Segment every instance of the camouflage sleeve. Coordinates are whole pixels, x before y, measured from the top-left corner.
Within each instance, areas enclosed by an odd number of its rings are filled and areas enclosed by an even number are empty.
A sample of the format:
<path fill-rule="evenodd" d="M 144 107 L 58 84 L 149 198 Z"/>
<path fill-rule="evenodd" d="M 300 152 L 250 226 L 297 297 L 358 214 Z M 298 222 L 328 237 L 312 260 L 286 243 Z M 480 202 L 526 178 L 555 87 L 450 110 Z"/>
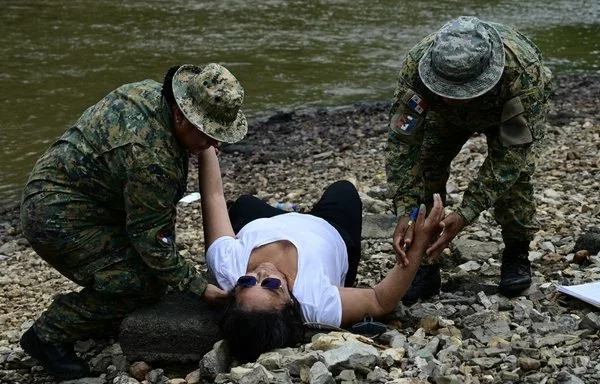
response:
<path fill-rule="evenodd" d="M 417 112 L 409 107 L 403 98 L 412 92 L 412 85 L 418 75 L 418 62 L 408 55 L 399 74 L 397 87 L 394 93 L 394 101 L 389 114 L 390 123 L 388 129 L 388 135 L 386 151 L 386 174 L 388 186 L 395 212 L 398 217 L 408 215 L 420 199 L 423 186 L 419 162 L 421 151 L 421 143 L 423 139 L 422 128 L 425 119 L 426 111 Z M 407 135 L 406 127 L 410 128 Z"/>
<path fill-rule="evenodd" d="M 503 195 L 516 181 L 527 163 L 526 159 L 530 154 L 531 147 L 529 145 L 509 147 L 504 147 L 497 136 L 488 142 L 488 156 L 481 167 L 477 178 L 470 182 L 468 189 L 465 191 L 462 203 L 457 212 L 465 221 L 468 224 L 472 223 L 479 215 L 482 211 L 491 207 L 501 195 Z"/>
<path fill-rule="evenodd" d="M 127 168 L 127 177 L 123 195 L 127 215 L 126 228 L 132 243 L 139 254 L 145 262 L 163 282 L 181 291 L 189 291 L 197 296 L 201 297 L 206 289 L 207 283 L 194 266 L 182 257 L 177 250 L 175 242 L 175 224 L 176 210 L 175 206 L 181 184 L 181 178 L 174 169 L 164 166 L 173 162 L 172 158 L 165 158 L 160 149 L 144 148 L 134 146 L 128 155 L 132 159 L 128 163 L 132 165 Z"/>
<path fill-rule="evenodd" d="M 465 193 L 458 213 L 469 224 L 473 222 L 481 212 L 493 206 L 499 197 L 506 193 L 517 180 L 521 172 L 525 171 L 529 167 L 534 167 L 539 144 L 545 134 L 545 120 L 548 104 L 550 88 L 549 84 L 536 84 L 536 86 L 512 95 L 505 103 L 499 128 L 497 134 L 488 138 L 488 155 L 479 171 L 478 177 L 471 182 Z"/>

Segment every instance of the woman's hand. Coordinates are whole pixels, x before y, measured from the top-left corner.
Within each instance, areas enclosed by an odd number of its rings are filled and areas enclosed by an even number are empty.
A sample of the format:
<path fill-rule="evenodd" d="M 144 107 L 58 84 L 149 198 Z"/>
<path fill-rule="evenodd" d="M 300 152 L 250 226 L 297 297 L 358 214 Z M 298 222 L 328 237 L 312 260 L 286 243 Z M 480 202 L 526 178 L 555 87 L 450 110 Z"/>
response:
<path fill-rule="evenodd" d="M 412 247 L 427 247 L 435 236 L 439 233 L 442 221 L 445 215 L 444 208 L 440 195 L 436 193 L 433 196 L 433 206 L 427 218 L 425 218 L 426 212 L 426 208 L 424 204 L 421 204 L 417 218 L 417 219 L 414 225 L 414 229 L 412 241 Z"/>
<path fill-rule="evenodd" d="M 219 153 L 219 148 L 215 146 L 209 146 L 209 147 L 199 152 L 197 156 L 199 162 L 208 161 L 213 157 L 216 157 Z"/>
<path fill-rule="evenodd" d="M 409 216 L 402 216 L 398 221 L 393 236 L 393 248 L 396 254 L 396 263 L 402 266 L 407 266 L 409 261 L 405 249 L 409 247 L 412 240 L 413 232 L 413 225 L 408 225 Z"/>
<path fill-rule="evenodd" d="M 208 304 L 216 306 L 221 306 L 225 304 L 228 296 L 228 292 L 223 290 L 220 288 L 212 284 L 208 284 L 206 289 L 201 299 Z"/>

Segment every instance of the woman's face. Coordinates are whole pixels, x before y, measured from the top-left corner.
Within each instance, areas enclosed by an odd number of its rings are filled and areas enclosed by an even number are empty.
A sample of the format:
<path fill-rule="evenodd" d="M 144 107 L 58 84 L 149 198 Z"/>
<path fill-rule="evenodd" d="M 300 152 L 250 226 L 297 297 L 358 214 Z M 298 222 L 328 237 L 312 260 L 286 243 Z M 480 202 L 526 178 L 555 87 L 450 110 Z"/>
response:
<path fill-rule="evenodd" d="M 265 310 L 281 308 L 287 303 L 291 301 L 289 290 L 285 276 L 271 263 L 262 263 L 253 270 L 246 273 L 247 276 L 252 276 L 256 278 L 256 285 L 248 287 L 239 285 L 234 288 L 236 292 L 236 300 L 239 306 L 247 310 Z M 273 289 L 261 285 L 266 278 L 275 278 L 281 280 L 281 286 L 277 288 Z"/>

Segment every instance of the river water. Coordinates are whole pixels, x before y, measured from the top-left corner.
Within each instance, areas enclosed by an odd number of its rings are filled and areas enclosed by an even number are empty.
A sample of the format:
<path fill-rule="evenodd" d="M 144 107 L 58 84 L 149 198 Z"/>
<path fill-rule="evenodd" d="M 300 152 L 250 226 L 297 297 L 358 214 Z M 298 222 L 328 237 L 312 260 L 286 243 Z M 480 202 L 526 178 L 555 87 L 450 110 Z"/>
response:
<path fill-rule="evenodd" d="M 161 81 L 166 69 L 174 64 L 219 62 L 229 68 L 241 81 L 246 91 L 244 110 L 250 118 L 280 109 L 344 105 L 363 100 L 383 100 L 391 97 L 402 58 L 411 46 L 449 20 L 460 15 L 470 15 L 515 26 L 529 36 L 543 51 L 548 64 L 555 73 L 600 73 L 600 0 L 445 0 L 412 2 L 397 0 L 223 0 L 216 1 L 164 0 L 129 1 L 113 0 L 1 0 L 0 22 L 0 206 L 16 202 L 28 173 L 38 157 L 84 110 L 120 84 L 151 78 Z"/>

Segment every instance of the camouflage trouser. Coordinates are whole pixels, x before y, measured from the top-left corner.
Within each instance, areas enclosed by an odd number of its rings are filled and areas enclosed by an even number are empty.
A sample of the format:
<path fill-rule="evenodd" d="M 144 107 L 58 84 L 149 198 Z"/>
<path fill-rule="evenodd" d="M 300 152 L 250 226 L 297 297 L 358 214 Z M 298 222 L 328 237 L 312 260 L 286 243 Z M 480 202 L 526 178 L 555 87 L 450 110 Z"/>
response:
<path fill-rule="evenodd" d="M 493 207 L 495 218 L 502 228 L 502 236 L 505 243 L 510 242 L 531 241 L 535 233 L 540 229 L 535 217 L 536 208 L 533 193 L 533 186 L 531 182 L 531 177 L 534 172 L 537 151 L 535 147 L 527 157 L 527 164 L 520 171 L 516 182 L 502 195 L 497 199 Z M 432 204 L 431 196 L 435 193 L 440 193 L 445 201 L 446 187 L 450 172 L 450 165 L 452 161 L 472 134 L 473 133 L 453 127 L 440 125 L 436 120 L 430 119 L 426 121 L 425 130 L 426 134 L 423 141 L 420 165 L 421 163 L 424 184 L 423 199 L 427 204 Z M 486 134 L 488 146 L 488 156 L 498 155 L 493 152 L 506 150 L 498 143 L 497 129 L 490 129 Z"/>
<path fill-rule="evenodd" d="M 94 216 L 97 223 L 104 212 L 101 207 L 93 207 L 88 203 L 76 200 L 72 201 L 56 194 L 47 196 L 36 195 L 23 201 L 21 209 L 21 221 L 24 234 L 37 254 L 68 278 L 84 288 L 80 291 L 57 295 L 47 310 L 36 320 L 34 327 L 40 338 L 51 344 L 71 343 L 77 340 L 101 336 L 116 329 L 123 317 L 134 310 L 158 300 L 167 288 L 151 271 L 137 254 L 129 242 L 123 225 L 95 226 L 91 220 Z M 82 212 L 77 218 L 68 212 Z"/>

